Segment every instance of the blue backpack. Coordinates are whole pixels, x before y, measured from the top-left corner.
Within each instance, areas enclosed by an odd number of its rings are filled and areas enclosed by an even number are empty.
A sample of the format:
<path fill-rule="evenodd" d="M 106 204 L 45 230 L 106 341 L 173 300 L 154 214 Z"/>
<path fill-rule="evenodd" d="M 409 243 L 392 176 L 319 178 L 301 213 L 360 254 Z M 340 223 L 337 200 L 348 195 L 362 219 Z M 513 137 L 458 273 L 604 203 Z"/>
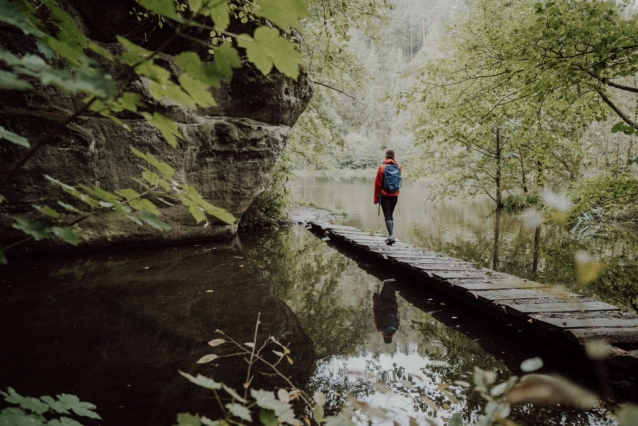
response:
<path fill-rule="evenodd" d="M 394 164 L 386 164 L 384 168 L 383 189 L 389 193 L 394 193 L 400 189 L 402 180 L 401 175 L 401 171 L 398 165 Z"/>

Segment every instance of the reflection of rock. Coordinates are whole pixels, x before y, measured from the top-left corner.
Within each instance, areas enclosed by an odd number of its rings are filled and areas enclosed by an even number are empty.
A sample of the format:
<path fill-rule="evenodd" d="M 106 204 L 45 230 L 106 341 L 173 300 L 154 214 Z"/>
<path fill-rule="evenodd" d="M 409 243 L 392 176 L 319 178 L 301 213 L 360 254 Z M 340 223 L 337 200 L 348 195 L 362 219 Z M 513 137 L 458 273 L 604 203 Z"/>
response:
<path fill-rule="evenodd" d="M 191 246 L 159 251 L 142 251 L 74 258 L 46 258 L 15 261 L 0 291 L 0 321 L 11 326 L 0 329 L 0 386 L 12 386 L 22 394 L 41 395 L 65 392 L 78 395 L 81 399 L 95 403 L 106 424 L 174 424 L 175 413 L 189 411 L 214 416 L 216 407 L 209 391 L 193 386 L 178 374 L 178 370 L 203 374 L 241 390 L 246 376 L 246 363 L 240 358 L 222 359 L 210 364 L 195 364 L 199 358 L 209 353 L 226 354 L 235 352 L 229 344 L 211 348 L 206 341 L 220 337 L 214 330 L 221 329 L 241 343 L 252 341 L 257 314 L 261 311 L 260 342 L 271 335 L 290 347 L 294 364 L 282 363 L 277 367 L 303 387 L 314 363 L 314 346 L 290 309 L 272 294 L 270 286 L 238 247 L 213 246 Z M 280 383 L 275 377 L 262 375 L 271 372 L 260 367 L 252 384 L 254 388 L 273 388 Z M 264 351 L 272 358 L 273 343 Z"/>
<path fill-rule="evenodd" d="M 165 101 L 158 102 L 149 98 L 146 81 L 134 80 L 127 89 L 140 93 L 154 111 L 161 112 L 177 122 L 184 139 L 175 150 L 170 148 L 155 128 L 132 116 L 121 116 L 133 131 L 128 132 L 106 119 L 86 114 L 37 153 L 3 191 L 10 203 L 0 206 L 0 223 L 5 243 L 21 239 L 25 235 L 10 228 L 10 218 L 1 213 L 24 213 L 32 210 L 31 204 L 55 206 L 62 194 L 45 183 L 42 174 L 49 174 L 69 184 L 96 185 L 108 190 L 137 187 L 131 178 L 140 176 L 140 161 L 130 153 L 130 146 L 151 153 L 177 170 L 175 180 L 192 184 L 210 203 L 227 209 L 239 218 L 262 191 L 287 140 L 290 129 L 311 99 L 312 89 L 308 75 L 302 74 L 297 82 L 275 73 L 266 77 L 248 66 L 237 71 L 231 83 L 224 83 L 214 91 L 219 106 L 203 110 L 193 110 Z M 236 227 L 214 222 L 206 228 L 197 224 L 184 207 L 166 207 L 161 214 L 172 227 L 172 231 L 161 233 L 147 226 L 139 227 L 126 219 L 112 214 L 81 223 L 85 230 L 80 247 L 103 247 L 211 237 L 227 237 L 236 233 Z M 86 35 L 112 49 L 116 48 L 112 43 L 115 34 L 123 34 L 150 49 L 156 48 L 170 35 L 166 27 L 162 30 L 151 21 L 141 24 L 127 13 L 137 4 L 132 1 L 107 0 L 97 3 L 84 0 L 61 0 L 61 6 L 70 12 Z M 38 139 L 81 105 L 81 99 L 61 94 L 55 89 L 48 87 L 30 93 L 0 92 L 0 125 L 32 140 Z M 0 30 L 0 44 L 19 54 L 37 52 L 37 47 L 25 36 Z M 24 148 L 3 142 L 0 146 L 0 168 L 6 170 L 24 154 Z M 169 46 L 167 52 L 173 54 L 186 50 L 200 50 L 200 45 L 180 39 Z M 170 55 L 158 55 L 157 63 L 176 75 L 180 72 Z M 60 244 L 37 244 L 39 250 L 56 249 Z M 127 73 L 113 69 L 112 74 L 124 79 Z M 207 32 L 191 36 L 209 37 Z"/>

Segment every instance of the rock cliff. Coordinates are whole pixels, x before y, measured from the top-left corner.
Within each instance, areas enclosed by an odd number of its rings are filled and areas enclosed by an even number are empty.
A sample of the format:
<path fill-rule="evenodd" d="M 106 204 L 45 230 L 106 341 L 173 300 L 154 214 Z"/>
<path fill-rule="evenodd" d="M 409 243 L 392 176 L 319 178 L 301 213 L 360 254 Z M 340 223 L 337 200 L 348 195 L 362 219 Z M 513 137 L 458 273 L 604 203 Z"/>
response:
<path fill-rule="evenodd" d="M 12 230 L 10 214 L 33 215 L 31 204 L 54 206 L 63 195 L 42 179 L 45 173 L 69 184 L 96 185 L 107 190 L 135 187 L 132 178 L 140 175 L 140 160 L 129 152 L 131 146 L 143 152 L 149 152 L 175 168 L 177 180 L 193 185 L 207 201 L 240 217 L 263 189 L 286 142 L 291 128 L 312 97 L 312 82 L 303 72 L 297 82 L 275 73 L 265 76 L 245 65 L 231 80 L 215 90 L 214 95 L 218 105 L 213 108 L 194 110 L 165 101 L 150 103 L 152 108 L 176 121 L 184 137 L 176 150 L 170 147 L 155 128 L 137 117 L 121 117 L 131 130 L 127 131 L 107 119 L 89 114 L 82 116 L 33 157 L 2 191 L 9 202 L 0 206 L 0 224 L 2 245 L 25 238 L 21 232 Z M 161 209 L 162 217 L 172 227 L 170 231 L 160 232 L 148 226 L 140 226 L 116 214 L 103 215 L 82 222 L 82 239 L 79 248 L 116 247 L 123 245 L 139 245 L 204 238 L 227 238 L 236 233 L 236 227 L 213 221 L 209 226 L 198 225 L 185 208 L 167 206 Z M 123 34 L 150 49 L 159 46 L 170 34 L 169 29 L 141 24 L 127 13 L 136 5 L 131 1 L 108 0 L 99 2 L 84 0 L 62 0 L 61 4 L 75 19 L 80 29 L 90 38 L 112 49 L 115 34 Z M 34 140 L 74 111 L 82 100 L 63 94 L 50 86 L 31 92 L 0 92 L 0 126 Z M 0 29 L 0 39 L 5 48 L 20 53 L 36 51 L 37 46 L 24 35 Z M 172 72 L 176 69 L 171 55 L 186 50 L 200 50 L 199 45 L 179 39 L 160 56 L 159 63 Z M 24 154 L 24 148 L 2 142 L 0 146 L 0 170 L 6 170 Z M 22 248 L 31 251 L 68 249 L 72 246 L 49 240 Z M 130 87 L 149 100 L 146 81 L 136 80 Z"/>

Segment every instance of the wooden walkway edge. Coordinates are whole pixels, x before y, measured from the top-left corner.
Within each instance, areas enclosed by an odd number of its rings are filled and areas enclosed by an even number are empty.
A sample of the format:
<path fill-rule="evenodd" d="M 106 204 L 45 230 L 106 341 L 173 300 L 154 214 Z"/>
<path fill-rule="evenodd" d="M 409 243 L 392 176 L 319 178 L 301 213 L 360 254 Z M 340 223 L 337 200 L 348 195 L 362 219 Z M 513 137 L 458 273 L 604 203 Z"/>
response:
<path fill-rule="evenodd" d="M 311 229 L 323 237 L 370 257 L 376 262 L 395 271 L 415 278 L 429 287 L 445 293 L 466 304 L 530 332 L 543 339 L 582 353 L 584 344 L 591 340 L 603 340 L 611 345 L 610 361 L 617 367 L 638 374 L 638 315 L 624 312 L 616 306 L 488 269 L 439 253 L 429 251 L 398 241 L 392 246 L 385 245 L 385 236 L 360 231 L 355 227 L 340 226 L 320 221 L 309 222 Z"/>

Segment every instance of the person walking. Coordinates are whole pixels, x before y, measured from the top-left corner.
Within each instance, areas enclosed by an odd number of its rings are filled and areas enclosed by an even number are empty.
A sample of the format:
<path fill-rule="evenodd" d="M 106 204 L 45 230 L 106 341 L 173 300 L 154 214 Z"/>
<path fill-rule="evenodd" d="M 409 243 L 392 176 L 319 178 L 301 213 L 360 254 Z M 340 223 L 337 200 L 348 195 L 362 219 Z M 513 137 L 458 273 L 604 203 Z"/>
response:
<path fill-rule="evenodd" d="M 402 167 L 395 161 L 395 155 L 394 150 L 388 149 L 385 153 L 385 161 L 379 166 L 374 184 L 374 204 L 379 204 L 384 214 L 385 223 L 388 231 L 388 237 L 386 240 L 386 244 L 390 245 L 394 244 L 395 240 L 393 232 L 394 228 L 393 212 L 397 204 L 401 182 Z"/>

